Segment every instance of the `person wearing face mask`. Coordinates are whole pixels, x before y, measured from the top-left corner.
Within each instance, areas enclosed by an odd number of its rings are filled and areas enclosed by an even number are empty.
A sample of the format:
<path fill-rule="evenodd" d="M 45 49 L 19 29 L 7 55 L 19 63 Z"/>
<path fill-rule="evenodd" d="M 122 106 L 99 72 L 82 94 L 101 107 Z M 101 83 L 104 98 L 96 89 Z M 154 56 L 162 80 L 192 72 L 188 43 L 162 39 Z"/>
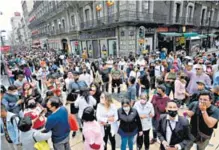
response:
<path fill-rule="evenodd" d="M 186 78 L 185 74 L 180 74 L 179 78 L 176 79 L 174 84 L 175 84 L 174 100 L 176 101 L 179 107 L 184 104 L 186 97 L 186 96 L 190 96 L 189 95 L 186 91 L 186 82 L 185 78 Z"/>
<path fill-rule="evenodd" d="M 45 127 L 45 130 L 42 132 L 46 133 L 50 131 L 52 131 L 52 138 L 53 146 L 54 150 L 71 150 L 69 140 L 70 128 L 68 120 L 68 113 L 67 109 L 63 106 L 60 105 L 60 100 L 58 97 L 52 96 L 47 103 L 47 106 L 52 113 L 50 116 L 48 116 Z"/>
<path fill-rule="evenodd" d="M 128 143 L 129 149 L 132 150 L 133 150 L 133 140 L 135 135 L 137 134 L 140 136 L 144 135 L 143 134 L 141 120 L 138 113 L 136 109 L 131 107 L 130 102 L 129 100 L 125 99 L 124 99 L 121 104 L 122 104 L 122 108 L 118 109 L 118 120 L 120 121 L 119 130 L 118 128 L 118 133 L 121 137 L 121 150 L 126 150 L 127 143 Z"/>
<path fill-rule="evenodd" d="M 118 127 L 117 122 L 118 118 L 117 109 L 115 105 L 113 103 L 111 95 L 107 93 L 102 93 L 100 97 L 100 102 L 97 107 L 96 118 L 97 116 L 97 121 L 100 123 L 104 137 L 105 147 L 104 149 L 107 150 L 107 143 L 109 137 L 111 144 L 111 150 L 116 150 L 116 145 L 115 134 L 117 133 Z"/>
<path fill-rule="evenodd" d="M 205 150 L 205 149 L 208 145 L 212 135 L 214 131 L 217 127 L 218 122 L 219 118 L 219 109 L 215 106 L 212 104 L 213 100 L 213 94 L 210 92 L 206 91 L 199 93 L 198 101 L 196 102 L 191 103 L 188 108 L 190 108 L 183 113 L 187 115 L 192 118 L 191 119 L 190 124 L 191 128 L 191 132 L 192 134 L 195 138 L 195 142 L 197 145 L 197 149 L 200 150 Z M 191 145 L 190 145 L 191 147 L 193 146 Z"/>
<path fill-rule="evenodd" d="M 27 105 L 27 109 L 24 110 L 24 116 L 27 116 L 31 118 L 31 120 L 34 120 L 32 128 L 38 130 L 42 129 L 44 127 L 46 120 L 44 116 L 42 115 L 44 111 L 44 108 L 39 104 L 35 102 L 36 101 L 32 99 L 28 101 Z"/>
<path fill-rule="evenodd" d="M 87 86 L 91 86 L 90 85 L 93 81 L 93 77 L 87 72 L 87 68 L 85 66 L 85 69 L 84 67 L 82 71 L 84 72 L 79 76 L 79 81 L 85 81 L 87 85 Z"/>
<path fill-rule="evenodd" d="M 8 87 L 8 90 L 4 95 L 2 99 L 2 103 L 6 108 L 8 111 L 13 113 L 19 115 L 22 107 L 21 106 L 22 102 L 23 104 L 23 100 L 21 99 L 19 99 L 17 88 L 16 86 L 12 85 Z"/>
<path fill-rule="evenodd" d="M 144 93 L 143 92 L 140 96 L 140 100 L 136 102 L 133 108 L 135 108 L 137 111 L 140 117 L 143 131 L 143 135 L 141 136 L 140 137 L 138 133 L 137 142 L 137 146 L 138 150 L 142 150 L 141 149 L 143 145 L 143 141 L 144 143 L 145 150 L 149 150 L 150 140 L 149 134 L 150 130 L 152 127 L 152 119 L 154 116 L 154 109 L 153 105 L 149 102 L 148 103 L 147 95 Z"/>
<path fill-rule="evenodd" d="M 157 141 L 157 131 L 156 129 L 159 118 L 160 120 L 160 115 L 166 113 L 165 108 L 168 101 L 170 101 L 170 98 L 165 94 L 166 90 L 166 87 L 163 85 L 158 85 L 157 88 L 157 92 L 152 98 L 151 103 L 153 104 L 155 112 L 155 115 L 152 120 L 153 126 L 153 138 L 150 143 L 153 144 Z"/>
<path fill-rule="evenodd" d="M 189 121 L 185 118 L 181 116 L 178 115 L 178 108 L 176 102 L 172 101 L 169 101 L 166 106 L 166 110 L 167 114 L 162 114 L 158 122 L 157 130 L 157 134 L 160 141 L 161 142 L 160 147 L 161 150 L 187 150 L 187 146 L 192 144 L 194 139 L 194 138 L 191 134 L 189 123 Z"/>

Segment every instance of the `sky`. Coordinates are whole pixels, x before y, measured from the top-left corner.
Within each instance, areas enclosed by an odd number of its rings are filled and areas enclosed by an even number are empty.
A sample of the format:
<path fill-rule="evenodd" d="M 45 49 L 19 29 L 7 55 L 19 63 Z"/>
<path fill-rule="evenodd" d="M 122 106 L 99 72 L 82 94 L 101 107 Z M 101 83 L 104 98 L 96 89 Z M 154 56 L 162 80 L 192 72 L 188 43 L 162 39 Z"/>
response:
<path fill-rule="evenodd" d="M 1 15 L 0 16 L 0 30 L 6 30 L 6 32 L 11 31 L 12 29 L 10 22 L 10 18 L 14 16 L 14 12 L 16 12 L 16 11 L 21 13 L 22 15 L 22 11 L 21 0 L 0 0 L 0 12 L 4 13 Z"/>

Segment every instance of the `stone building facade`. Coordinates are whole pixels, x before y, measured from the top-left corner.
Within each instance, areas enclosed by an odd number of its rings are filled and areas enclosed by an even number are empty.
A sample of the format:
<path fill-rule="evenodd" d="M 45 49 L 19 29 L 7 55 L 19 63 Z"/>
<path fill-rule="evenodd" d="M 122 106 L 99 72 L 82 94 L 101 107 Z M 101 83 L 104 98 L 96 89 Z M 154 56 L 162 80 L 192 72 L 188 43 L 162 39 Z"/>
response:
<path fill-rule="evenodd" d="M 195 32 L 199 34 L 216 33 L 219 26 L 219 6 L 216 2 L 180 1 L 126 1 L 115 1 L 111 0 L 107 1 L 63 1 L 57 0 L 55 1 L 36 1 L 31 12 L 28 14 L 29 18 L 28 26 L 32 33 L 31 38 L 32 36 L 33 45 L 45 48 L 51 48 L 79 55 L 85 50 L 88 52 L 90 57 L 98 58 L 107 55 L 121 56 L 128 55 L 129 52 L 140 53 L 144 51 L 151 51 L 164 46 L 165 42 L 169 49 L 173 49 L 173 38 L 165 37 L 160 38 L 160 33 L 173 32 L 183 33 L 188 32 Z"/>

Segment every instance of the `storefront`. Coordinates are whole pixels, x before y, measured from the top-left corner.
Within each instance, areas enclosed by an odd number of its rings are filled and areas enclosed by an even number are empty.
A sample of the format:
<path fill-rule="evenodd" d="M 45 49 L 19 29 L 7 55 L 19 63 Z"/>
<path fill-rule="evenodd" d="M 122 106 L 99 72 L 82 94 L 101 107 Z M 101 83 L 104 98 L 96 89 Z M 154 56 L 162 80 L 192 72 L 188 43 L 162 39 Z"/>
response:
<path fill-rule="evenodd" d="M 60 50 L 61 48 L 61 40 L 59 39 L 48 39 L 48 43 L 49 49 Z"/>
<path fill-rule="evenodd" d="M 140 26 L 138 29 L 137 40 L 137 53 L 140 54 L 144 54 L 148 53 L 154 49 L 154 44 L 153 46 L 154 40 L 154 36 L 156 29 L 154 28 L 145 28 L 144 26 Z"/>
<path fill-rule="evenodd" d="M 81 55 L 81 48 L 78 40 L 71 40 L 70 43 L 71 49 L 71 53 L 74 55 Z"/>
<path fill-rule="evenodd" d="M 105 57 L 111 55 L 116 56 L 117 54 L 117 44 L 116 29 L 114 28 L 109 28 L 111 29 L 97 30 L 99 31 L 84 32 L 79 35 L 79 41 L 80 53 L 81 55 L 82 50 L 86 50 L 90 58 L 96 58 Z"/>

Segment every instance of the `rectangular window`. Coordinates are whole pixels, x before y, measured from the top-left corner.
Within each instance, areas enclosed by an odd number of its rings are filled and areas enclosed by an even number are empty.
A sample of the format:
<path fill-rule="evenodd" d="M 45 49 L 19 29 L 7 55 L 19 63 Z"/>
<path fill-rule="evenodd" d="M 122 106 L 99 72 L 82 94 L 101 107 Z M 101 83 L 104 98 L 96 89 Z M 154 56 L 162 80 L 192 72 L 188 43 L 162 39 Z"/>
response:
<path fill-rule="evenodd" d="M 143 3 L 143 12 L 147 12 L 148 14 L 149 10 L 149 1 L 142 1 Z"/>
<path fill-rule="evenodd" d="M 62 26 L 64 30 L 65 28 L 65 20 L 63 18 L 62 22 Z"/>
<path fill-rule="evenodd" d="M 176 3 L 176 15 L 175 22 L 178 23 L 179 22 L 180 12 L 180 5 L 182 4 Z"/>
<path fill-rule="evenodd" d="M 97 19 L 99 20 L 100 19 L 100 15 L 101 11 L 97 11 Z"/>
<path fill-rule="evenodd" d="M 207 10 L 203 9 L 202 12 L 201 21 L 201 25 L 204 25 L 205 19 L 205 11 Z"/>

